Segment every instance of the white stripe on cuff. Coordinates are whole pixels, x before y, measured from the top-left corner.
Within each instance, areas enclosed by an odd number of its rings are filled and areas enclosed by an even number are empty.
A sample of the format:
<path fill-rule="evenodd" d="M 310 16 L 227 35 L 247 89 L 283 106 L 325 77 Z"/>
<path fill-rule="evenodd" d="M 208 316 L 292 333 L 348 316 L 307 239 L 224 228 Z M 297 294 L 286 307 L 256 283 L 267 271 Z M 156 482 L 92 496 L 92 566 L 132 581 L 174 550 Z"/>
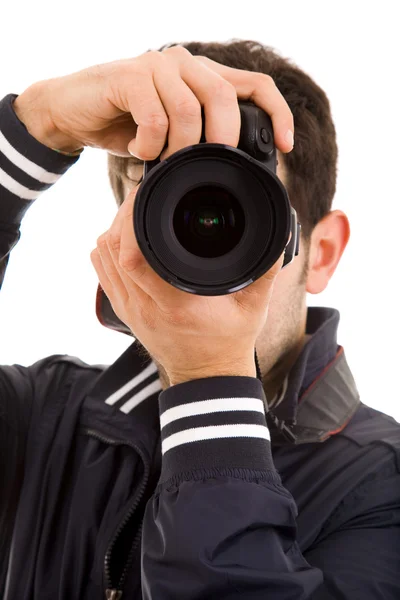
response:
<path fill-rule="evenodd" d="M 31 190 L 24 186 L 20 184 L 11 177 L 0 168 L 0 186 L 2 186 L 10 192 L 23 199 L 28 200 L 35 200 L 41 193 L 41 191 Z"/>
<path fill-rule="evenodd" d="M 224 425 L 201 427 L 189 429 L 173 434 L 167 438 L 162 443 L 162 454 L 175 447 L 183 444 L 207 440 L 226 438 L 235 438 L 239 437 L 254 438 L 261 438 L 270 441 L 270 433 L 268 427 L 262 425 L 250 424 L 231 424 L 229 425 Z"/>
<path fill-rule="evenodd" d="M 184 404 L 168 409 L 161 415 L 160 420 L 161 429 L 172 422 L 182 418 L 187 417 L 218 412 L 239 411 L 254 411 L 264 414 L 265 412 L 263 401 L 257 398 L 241 397 L 235 397 L 233 398 L 224 398 L 212 399 Z"/>
<path fill-rule="evenodd" d="M 0 130 L 0 150 L 12 163 L 18 167 L 25 173 L 40 182 L 48 184 L 54 184 L 62 175 L 49 172 L 24 156 L 13 147 Z"/>

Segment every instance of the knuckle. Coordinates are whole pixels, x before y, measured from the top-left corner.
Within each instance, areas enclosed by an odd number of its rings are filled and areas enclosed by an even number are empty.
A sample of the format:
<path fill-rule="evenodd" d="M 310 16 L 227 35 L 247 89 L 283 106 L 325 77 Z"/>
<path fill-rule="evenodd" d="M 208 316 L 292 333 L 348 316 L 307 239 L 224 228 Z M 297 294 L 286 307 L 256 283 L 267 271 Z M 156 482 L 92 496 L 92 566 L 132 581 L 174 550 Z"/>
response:
<path fill-rule="evenodd" d="M 169 326 L 174 327 L 184 328 L 186 330 L 190 330 L 193 325 L 193 319 L 188 314 L 187 310 L 177 307 L 173 307 L 173 309 L 168 308 L 163 310 L 163 319 Z"/>
<path fill-rule="evenodd" d="M 156 63 L 160 60 L 161 54 L 159 51 L 153 50 L 149 50 L 140 56 L 141 60 L 152 64 Z"/>
<path fill-rule="evenodd" d="M 197 55 L 193 57 L 196 60 L 205 64 L 210 64 L 214 63 L 214 61 L 207 57 L 202 55 Z"/>
<path fill-rule="evenodd" d="M 152 311 L 145 307 L 141 306 L 139 308 L 139 317 L 140 321 L 144 326 L 144 327 L 150 331 L 154 332 L 156 329 L 156 324 L 155 311 Z"/>
<path fill-rule="evenodd" d="M 168 130 L 169 124 L 168 119 L 165 114 L 157 111 L 149 113 L 146 118 L 143 122 L 138 124 L 143 126 L 147 129 L 154 133 L 159 133 L 160 131 L 164 133 Z"/>
<path fill-rule="evenodd" d="M 114 233 L 110 232 L 108 242 L 109 246 L 115 251 L 119 251 L 120 247 L 121 240 L 120 236 Z"/>
<path fill-rule="evenodd" d="M 121 253 L 119 257 L 119 264 L 122 269 L 128 273 L 134 274 L 136 279 L 140 279 L 144 274 L 146 268 L 141 259 L 139 255 L 132 253 Z"/>
<path fill-rule="evenodd" d="M 180 57 L 185 58 L 189 56 L 191 56 L 191 54 L 187 49 L 182 46 L 178 45 L 174 46 L 172 46 L 163 50 L 163 54 L 164 53 L 168 55 Z"/>
<path fill-rule="evenodd" d="M 103 249 L 107 247 L 107 236 L 106 234 L 102 234 L 102 235 L 98 237 L 96 243 L 99 248 L 103 248 Z"/>
<path fill-rule="evenodd" d="M 119 74 L 118 82 L 121 86 L 122 79 L 125 85 L 127 81 L 133 91 L 135 89 L 135 81 L 138 80 L 138 87 L 142 84 L 142 80 L 149 77 L 149 71 L 152 66 L 152 61 L 148 59 L 145 55 L 142 55 L 133 60 L 126 63 L 121 70 Z"/>
<path fill-rule="evenodd" d="M 168 325 L 172 327 L 183 326 L 185 325 L 184 320 L 183 320 L 181 315 L 176 311 L 173 312 L 169 311 L 164 313 L 164 319 L 167 324 Z"/>
<path fill-rule="evenodd" d="M 174 114 L 179 120 L 192 122 L 193 121 L 200 120 L 201 114 L 201 108 L 199 102 L 194 101 L 192 98 L 182 98 L 176 101 L 174 109 Z"/>
<path fill-rule="evenodd" d="M 274 86 L 276 85 L 274 79 L 270 75 L 263 73 L 257 73 L 257 75 L 261 82 L 261 84 L 265 85 L 269 87 Z"/>
<path fill-rule="evenodd" d="M 223 98 L 224 99 L 229 99 L 229 100 L 233 99 L 237 100 L 237 96 L 236 91 L 233 85 L 223 78 L 217 78 L 210 90 L 210 95 L 219 99 Z"/>

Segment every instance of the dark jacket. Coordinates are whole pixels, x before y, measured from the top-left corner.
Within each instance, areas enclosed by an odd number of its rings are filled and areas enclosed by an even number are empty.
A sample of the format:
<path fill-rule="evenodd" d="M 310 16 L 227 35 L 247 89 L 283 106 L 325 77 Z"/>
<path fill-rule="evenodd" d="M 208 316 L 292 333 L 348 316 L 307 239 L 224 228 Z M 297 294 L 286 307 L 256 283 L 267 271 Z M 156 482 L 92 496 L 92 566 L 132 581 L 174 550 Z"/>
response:
<path fill-rule="evenodd" d="M 4 600 L 98 600 L 109 598 L 156 600 L 267 600 L 391 600 L 400 599 L 400 423 L 361 402 L 343 350 L 335 341 L 340 314 L 332 308 L 309 308 L 307 330 L 311 337 L 290 373 L 283 401 L 269 411 L 260 379 L 244 377 L 213 377 L 185 383 L 161 391 L 158 369 L 136 339 L 113 365 L 89 365 L 69 355 L 51 355 L 27 367 L 16 365 L 0 366 L 0 473 L 2 484 L 0 503 L 0 586 Z M 10 251 L 19 240 L 22 216 L 40 192 L 53 184 L 77 159 L 59 155 L 33 139 L 13 113 L 11 95 L 0 102 L 0 274 L 3 281 Z"/>

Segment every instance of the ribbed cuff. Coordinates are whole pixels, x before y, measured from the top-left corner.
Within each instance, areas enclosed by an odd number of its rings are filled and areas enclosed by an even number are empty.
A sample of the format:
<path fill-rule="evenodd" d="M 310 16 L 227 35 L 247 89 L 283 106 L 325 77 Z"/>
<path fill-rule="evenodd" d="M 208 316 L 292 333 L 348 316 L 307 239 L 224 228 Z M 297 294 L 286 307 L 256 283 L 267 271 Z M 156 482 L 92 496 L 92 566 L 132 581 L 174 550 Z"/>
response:
<path fill-rule="evenodd" d="M 0 163 L 1 221 L 5 222 L 3 214 L 7 216 L 6 222 L 15 225 L 19 224 L 28 207 L 42 192 L 50 187 L 74 164 L 79 160 L 79 156 L 72 157 L 66 156 L 47 147 L 30 135 L 24 124 L 18 118 L 12 105 L 17 95 L 9 94 L 0 101 Z"/>
<path fill-rule="evenodd" d="M 257 378 L 247 377 L 224 376 L 201 379 L 187 382 L 168 388 L 160 394 L 159 401 L 162 453 L 162 469 L 160 483 L 184 472 L 200 469 L 247 469 L 261 471 L 275 471 L 271 450 L 270 435 L 265 416 L 265 396 L 261 381 Z"/>

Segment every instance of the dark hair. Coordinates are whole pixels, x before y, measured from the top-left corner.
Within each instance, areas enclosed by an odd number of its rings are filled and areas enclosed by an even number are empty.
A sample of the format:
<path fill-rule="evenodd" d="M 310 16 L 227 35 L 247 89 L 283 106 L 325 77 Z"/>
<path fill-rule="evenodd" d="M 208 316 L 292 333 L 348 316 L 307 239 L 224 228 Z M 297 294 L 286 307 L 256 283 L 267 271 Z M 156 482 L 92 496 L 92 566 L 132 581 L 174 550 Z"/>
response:
<path fill-rule="evenodd" d="M 161 47 L 159 51 L 178 45 L 185 47 L 193 55 L 202 55 L 227 66 L 270 75 L 291 109 L 294 119 L 294 132 L 295 142 L 294 149 L 287 154 L 281 153 L 286 173 L 285 185 L 291 202 L 298 214 L 304 239 L 308 240 L 315 225 L 330 212 L 336 188 L 337 162 L 338 153 L 335 128 L 332 118 L 329 101 L 326 94 L 310 77 L 289 59 L 281 56 L 272 48 L 255 41 L 234 39 L 225 43 L 209 42 L 170 43 Z M 109 155 L 109 175 L 111 184 L 119 207 L 124 200 L 122 179 L 127 169 L 130 159 Z"/>

